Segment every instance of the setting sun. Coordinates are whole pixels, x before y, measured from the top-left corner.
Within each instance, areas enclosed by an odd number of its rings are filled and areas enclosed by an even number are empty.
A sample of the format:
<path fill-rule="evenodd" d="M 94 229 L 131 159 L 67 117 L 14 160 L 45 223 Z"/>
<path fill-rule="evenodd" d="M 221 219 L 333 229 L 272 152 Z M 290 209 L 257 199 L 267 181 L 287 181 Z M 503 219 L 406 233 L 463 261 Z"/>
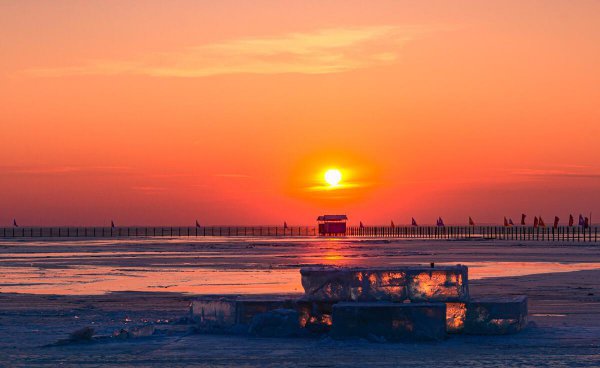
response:
<path fill-rule="evenodd" d="M 336 169 L 330 169 L 326 171 L 325 176 L 325 180 L 329 185 L 333 186 L 337 186 L 341 180 L 342 179 L 342 175 L 340 171 Z"/>

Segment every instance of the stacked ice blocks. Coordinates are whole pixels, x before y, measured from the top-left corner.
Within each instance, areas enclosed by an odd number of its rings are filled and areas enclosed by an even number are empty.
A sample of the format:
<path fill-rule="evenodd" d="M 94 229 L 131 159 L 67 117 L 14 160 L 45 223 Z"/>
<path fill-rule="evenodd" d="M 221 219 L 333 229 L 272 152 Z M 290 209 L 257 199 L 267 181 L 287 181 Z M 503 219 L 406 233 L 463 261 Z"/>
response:
<path fill-rule="evenodd" d="M 501 298 L 474 299 L 469 297 L 468 276 L 468 267 L 461 265 L 451 266 L 423 267 L 417 266 L 386 268 L 305 268 L 301 270 L 302 282 L 305 292 L 303 299 L 323 303 L 328 302 L 332 303 L 332 335 L 336 337 L 369 335 L 381 331 L 381 324 L 388 325 L 390 336 L 399 336 L 418 339 L 440 339 L 440 328 L 446 333 L 489 334 L 504 334 L 518 332 L 525 326 L 527 314 L 527 298 L 524 296 Z M 349 328 L 348 308 L 352 309 L 355 317 L 354 328 Z M 442 309 L 445 317 L 442 322 L 438 319 Z M 430 319 L 423 316 L 422 310 L 427 310 Z M 418 328 L 427 326 L 428 335 Z M 376 302 L 387 302 L 385 309 Z M 394 330 L 405 330 L 402 334 L 396 335 Z M 445 325 L 433 327 L 436 322 Z M 343 304 L 334 304 L 337 302 L 347 302 Z M 365 321 L 361 324 L 356 321 Z"/>
<path fill-rule="evenodd" d="M 281 337 L 308 333 L 330 333 L 335 338 L 362 337 L 388 341 L 411 340 L 441 340 L 449 333 L 486 334 L 493 335 L 519 332 L 527 323 L 527 298 L 523 296 L 498 298 L 469 298 L 468 269 L 464 265 L 431 267 L 413 266 L 382 268 L 359 268 L 313 267 L 301 269 L 302 283 L 305 293 L 301 299 L 250 299 L 246 298 L 228 299 L 205 298 L 192 302 L 192 313 L 201 326 L 215 329 L 261 331 L 260 321 L 269 321 L 268 331 L 280 331 L 272 326 L 285 317 L 285 325 L 289 327 L 289 316 L 297 316 L 299 332 L 280 332 Z"/>

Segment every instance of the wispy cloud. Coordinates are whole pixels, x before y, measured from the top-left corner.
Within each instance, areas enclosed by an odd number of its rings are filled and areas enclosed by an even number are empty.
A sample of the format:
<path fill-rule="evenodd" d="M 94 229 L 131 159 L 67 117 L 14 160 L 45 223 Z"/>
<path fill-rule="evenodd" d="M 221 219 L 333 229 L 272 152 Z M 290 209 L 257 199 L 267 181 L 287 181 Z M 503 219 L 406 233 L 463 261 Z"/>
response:
<path fill-rule="evenodd" d="M 131 188 L 132 190 L 137 191 L 144 193 L 148 193 L 148 194 L 166 191 L 169 188 L 164 187 L 150 186 L 135 186 Z"/>
<path fill-rule="evenodd" d="M 229 173 L 231 174 L 224 173 L 226 174 L 214 174 L 215 177 L 230 178 L 249 178 L 250 176 L 245 174 L 241 174 Z"/>
<path fill-rule="evenodd" d="M 333 186 L 329 185 L 317 185 L 306 187 L 305 190 L 310 192 L 315 191 L 319 192 L 322 191 L 341 191 L 350 189 L 366 187 L 372 185 L 368 183 L 344 183 Z"/>
<path fill-rule="evenodd" d="M 100 173 L 115 172 L 122 173 L 131 171 L 131 168 L 124 166 L 0 166 L 0 172 L 5 174 L 22 175 L 57 175 L 75 173 Z"/>
<path fill-rule="evenodd" d="M 521 176 L 536 177 L 558 177 L 581 178 L 600 178 L 600 173 L 593 171 L 574 170 L 556 169 L 520 169 L 513 171 L 513 174 Z M 574 169 L 581 168 L 587 168 L 587 166 L 573 166 Z"/>
<path fill-rule="evenodd" d="M 141 75 L 159 77 L 204 77 L 217 75 L 246 73 L 261 74 L 273 74 L 290 73 L 313 74 L 335 73 L 392 63 L 398 59 L 402 46 L 408 42 L 432 30 L 432 27 L 410 26 L 372 26 L 368 27 L 333 28 L 303 33 L 291 33 L 270 37 L 242 38 L 191 47 L 184 50 L 141 56 L 135 59 L 125 60 L 92 60 L 76 66 L 31 69 L 24 72 L 29 75 L 50 77 L 86 75 Z"/>

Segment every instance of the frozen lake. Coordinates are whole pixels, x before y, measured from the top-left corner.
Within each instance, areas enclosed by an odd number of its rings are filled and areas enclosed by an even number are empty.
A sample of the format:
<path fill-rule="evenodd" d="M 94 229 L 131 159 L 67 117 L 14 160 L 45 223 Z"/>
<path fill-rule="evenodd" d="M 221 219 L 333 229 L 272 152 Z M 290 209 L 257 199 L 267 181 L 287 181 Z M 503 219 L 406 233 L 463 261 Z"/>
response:
<path fill-rule="evenodd" d="M 299 274 L 300 267 L 319 265 L 360 266 L 387 266 L 424 263 L 451 264 L 461 263 L 469 266 L 469 276 L 471 280 L 486 278 L 599 269 L 596 246 L 569 245 L 569 251 L 565 253 L 565 247 L 555 244 L 481 241 L 411 240 L 379 240 L 298 238 L 292 239 L 256 238 L 252 239 L 220 238 L 182 238 L 166 239 L 149 238 L 145 239 L 76 240 L 20 241 L 0 241 L 0 292 L 47 294 L 101 294 L 114 291 L 168 291 L 199 294 L 235 294 L 302 293 Z"/>
<path fill-rule="evenodd" d="M 278 239 L 187 238 L 161 239 L 92 240 L 0 241 L 0 366 L 172 366 L 321 367 L 474 366 L 496 367 L 515 366 L 600 366 L 600 249 L 595 245 L 474 240 L 470 241 Z M 301 292 L 299 267 L 311 265 L 377 266 L 426 263 L 461 263 L 469 266 L 470 290 L 473 296 L 526 294 L 529 298 L 530 325 L 521 333 L 509 336 L 477 336 L 455 335 L 438 344 L 376 344 L 364 341 L 333 341 L 329 339 L 266 339 L 190 333 L 191 325 L 173 323 L 188 314 L 190 301 L 198 294 L 277 294 Z M 155 325 L 157 333 L 151 337 L 125 340 L 111 339 L 94 343 L 47 347 L 77 329 L 87 326 L 93 327 L 97 335 L 110 336 L 115 330 L 150 324 Z"/>

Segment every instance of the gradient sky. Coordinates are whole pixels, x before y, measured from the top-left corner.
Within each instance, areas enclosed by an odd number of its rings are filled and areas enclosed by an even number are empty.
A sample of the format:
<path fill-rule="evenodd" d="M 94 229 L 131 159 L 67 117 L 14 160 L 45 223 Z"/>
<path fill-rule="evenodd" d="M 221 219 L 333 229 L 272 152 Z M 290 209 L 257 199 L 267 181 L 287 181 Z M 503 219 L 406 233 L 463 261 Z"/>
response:
<path fill-rule="evenodd" d="M 15 217 L 22 225 L 106 225 L 113 218 L 118 225 L 153 224 L 193 225 L 195 218 L 203 224 L 312 224 L 319 213 L 347 213 L 352 223 L 408 223 L 413 215 L 420 223 L 433 223 L 438 215 L 448 223 L 465 223 L 469 214 L 478 222 L 501 222 L 504 215 L 517 220 L 522 212 L 543 216 L 546 221 L 600 210 L 600 1 L 297 1 L 9 1 L 0 1 L 0 226 L 9 226 Z M 344 188 L 322 191 L 324 170 L 336 166 L 344 172 Z"/>

